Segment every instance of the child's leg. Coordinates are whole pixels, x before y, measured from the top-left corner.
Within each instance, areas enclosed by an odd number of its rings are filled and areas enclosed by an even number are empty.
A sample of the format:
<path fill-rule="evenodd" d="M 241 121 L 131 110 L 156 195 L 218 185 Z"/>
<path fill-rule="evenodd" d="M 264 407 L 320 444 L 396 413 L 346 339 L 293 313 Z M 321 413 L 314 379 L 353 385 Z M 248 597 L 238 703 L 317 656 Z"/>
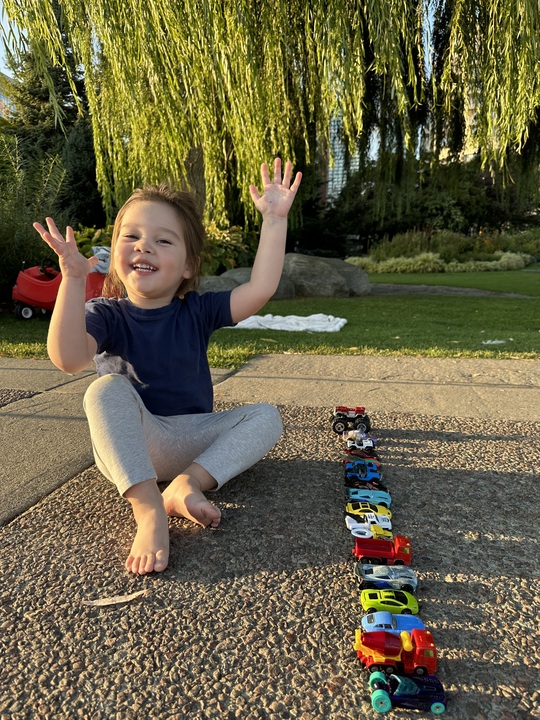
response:
<path fill-rule="evenodd" d="M 205 507 L 199 503 L 205 500 L 203 492 L 217 489 L 229 480 L 255 464 L 278 442 L 282 431 L 282 420 L 276 408 L 266 404 L 256 404 L 218 413 L 178 417 L 174 419 L 177 433 L 186 435 L 187 427 L 180 427 L 189 422 L 189 433 L 192 437 L 192 451 L 203 448 L 193 456 L 193 461 L 184 471 L 175 477 L 163 494 L 167 514 L 187 517 L 202 524 L 216 526 L 219 522 L 220 516 L 205 513 Z M 182 463 L 173 465 L 168 470 L 164 469 L 164 475 L 170 475 L 174 467 L 182 467 Z M 174 453 L 169 459 L 175 463 Z"/>
<path fill-rule="evenodd" d="M 162 571 L 167 567 L 169 551 L 168 521 L 161 494 L 156 484 L 156 474 L 147 450 L 147 436 L 152 436 L 153 419 L 127 379 L 119 375 L 109 375 L 98 379 L 90 386 L 85 395 L 84 406 L 88 418 L 96 463 L 103 474 L 116 484 L 120 493 L 130 502 L 137 525 L 137 532 L 125 566 L 129 571 L 141 574 L 153 571 Z"/>

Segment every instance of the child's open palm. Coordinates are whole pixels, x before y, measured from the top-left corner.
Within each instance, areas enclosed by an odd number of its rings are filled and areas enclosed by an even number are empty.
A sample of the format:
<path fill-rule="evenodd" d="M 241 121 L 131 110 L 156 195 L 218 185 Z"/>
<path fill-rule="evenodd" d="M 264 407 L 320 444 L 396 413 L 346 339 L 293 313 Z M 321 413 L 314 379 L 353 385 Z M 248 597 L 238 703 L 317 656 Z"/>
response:
<path fill-rule="evenodd" d="M 59 259 L 59 264 L 63 277 L 86 277 L 87 275 L 98 262 L 98 258 L 93 257 L 88 259 L 79 252 L 75 239 L 73 229 L 69 226 L 66 231 L 66 240 L 62 235 L 51 218 L 46 218 L 48 227 L 48 231 L 39 223 L 32 224 L 42 238 L 57 255 Z"/>
<path fill-rule="evenodd" d="M 269 169 L 266 163 L 262 164 L 261 168 L 262 184 L 262 196 L 254 185 L 250 185 L 250 193 L 256 208 L 264 216 L 286 217 L 294 200 L 302 178 L 302 172 L 297 172 L 294 181 L 291 186 L 292 172 L 292 163 L 287 161 L 284 174 L 282 179 L 281 159 L 276 158 L 274 162 L 274 170 L 273 181 L 270 177 Z"/>

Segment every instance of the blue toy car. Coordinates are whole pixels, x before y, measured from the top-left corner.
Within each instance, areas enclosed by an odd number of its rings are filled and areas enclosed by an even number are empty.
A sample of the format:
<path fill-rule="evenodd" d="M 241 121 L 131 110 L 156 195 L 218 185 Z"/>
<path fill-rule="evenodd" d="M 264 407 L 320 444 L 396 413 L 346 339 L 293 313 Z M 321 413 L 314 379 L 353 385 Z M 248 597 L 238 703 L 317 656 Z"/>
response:
<path fill-rule="evenodd" d="M 360 475 L 368 478 L 372 477 L 380 479 L 382 475 L 381 469 L 379 464 L 370 460 L 363 458 L 353 460 L 348 460 L 344 461 L 344 471 L 346 476 L 351 473 Z"/>
<path fill-rule="evenodd" d="M 405 677 L 392 674 L 388 676 L 381 672 L 373 672 L 369 678 L 369 685 L 372 692 L 371 700 L 372 708 L 380 713 L 387 713 L 392 707 L 430 711 L 436 715 L 441 715 L 446 711 L 447 703 L 444 688 L 436 676 L 412 677 Z"/>
<path fill-rule="evenodd" d="M 376 490 L 358 487 L 345 487 L 345 496 L 348 501 L 354 501 L 367 502 L 383 506 L 389 508 L 391 505 L 391 497 L 388 492 L 380 490 Z"/>
<path fill-rule="evenodd" d="M 412 615 L 394 614 L 388 611 L 378 611 L 378 612 L 367 614 L 362 617 L 361 622 L 363 632 L 384 631 L 398 636 L 404 631 L 411 633 L 413 629 L 425 630 L 425 624 L 417 617 Z"/>

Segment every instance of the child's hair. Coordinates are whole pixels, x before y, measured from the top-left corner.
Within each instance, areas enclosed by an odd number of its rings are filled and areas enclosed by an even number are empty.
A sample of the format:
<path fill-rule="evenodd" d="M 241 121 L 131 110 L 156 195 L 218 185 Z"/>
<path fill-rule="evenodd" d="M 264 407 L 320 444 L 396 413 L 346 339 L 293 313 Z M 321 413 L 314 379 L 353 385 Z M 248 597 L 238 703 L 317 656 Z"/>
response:
<path fill-rule="evenodd" d="M 193 194 L 177 190 L 162 182 L 159 186 L 149 185 L 134 190 L 117 214 L 114 225 L 111 243 L 111 258 L 109 271 L 105 279 L 103 287 L 103 297 L 125 297 L 126 291 L 114 267 L 114 252 L 119 233 L 122 220 L 127 208 L 135 202 L 161 202 L 170 205 L 175 211 L 182 226 L 187 255 L 187 262 L 192 273 L 191 278 L 183 278 L 175 294 L 180 297 L 197 287 L 200 275 L 205 233 L 204 227 L 195 202 Z"/>

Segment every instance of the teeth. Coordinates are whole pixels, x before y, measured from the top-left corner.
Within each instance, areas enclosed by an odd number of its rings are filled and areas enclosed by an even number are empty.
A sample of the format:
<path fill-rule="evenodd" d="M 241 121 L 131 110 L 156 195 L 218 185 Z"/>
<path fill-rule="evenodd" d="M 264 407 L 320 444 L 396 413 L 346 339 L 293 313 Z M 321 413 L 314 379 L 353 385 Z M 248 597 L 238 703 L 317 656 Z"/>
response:
<path fill-rule="evenodd" d="M 133 265 L 134 269 L 145 270 L 154 271 L 157 269 L 156 268 L 147 264 L 142 264 L 138 263 Z"/>

